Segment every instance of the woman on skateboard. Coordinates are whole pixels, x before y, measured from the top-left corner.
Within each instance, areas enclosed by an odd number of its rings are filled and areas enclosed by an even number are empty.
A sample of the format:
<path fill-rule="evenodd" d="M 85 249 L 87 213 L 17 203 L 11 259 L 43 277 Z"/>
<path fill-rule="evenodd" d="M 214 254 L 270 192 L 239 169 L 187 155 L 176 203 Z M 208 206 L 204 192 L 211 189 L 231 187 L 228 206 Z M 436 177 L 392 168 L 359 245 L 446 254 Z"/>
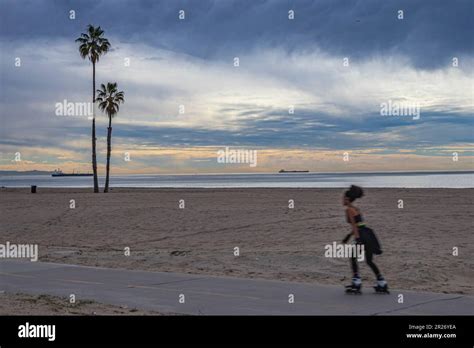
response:
<path fill-rule="evenodd" d="M 352 185 L 344 194 L 343 199 L 343 204 L 346 208 L 346 216 L 347 222 L 351 225 L 352 231 L 344 238 L 343 243 L 347 243 L 351 237 L 354 237 L 355 244 L 362 244 L 364 247 L 364 252 L 365 260 L 376 276 L 376 284 L 374 288 L 377 292 L 388 293 L 388 286 L 378 267 L 373 261 L 373 254 L 378 255 L 382 253 L 381 247 L 373 230 L 365 226 L 360 210 L 352 204 L 355 200 L 363 196 L 363 190 L 359 186 Z M 361 286 L 362 284 L 358 268 L 357 256 L 354 252 L 351 258 L 351 268 L 353 273 L 352 284 L 346 287 L 346 292 L 353 293 L 360 293 Z"/>

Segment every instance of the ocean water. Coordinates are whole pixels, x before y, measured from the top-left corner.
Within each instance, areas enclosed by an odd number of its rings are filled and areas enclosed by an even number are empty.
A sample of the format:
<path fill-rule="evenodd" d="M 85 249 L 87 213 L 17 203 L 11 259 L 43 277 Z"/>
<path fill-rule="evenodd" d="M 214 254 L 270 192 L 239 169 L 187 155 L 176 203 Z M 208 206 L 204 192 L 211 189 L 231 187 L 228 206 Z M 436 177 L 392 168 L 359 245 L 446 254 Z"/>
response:
<path fill-rule="evenodd" d="M 206 174 L 184 175 L 121 175 L 111 176 L 111 187 L 125 187 L 156 188 L 160 187 L 173 188 L 243 188 L 247 187 L 288 188 L 318 188 L 329 187 L 340 188 L 355 184 L 366 187 L 391 188 L 474 188 L 474 172 L 398 172 L 396 173 L 282 173 L 260 174 Z M 7 187 L 28 187 L 33 184 L 42 187 L 51 187 L 76 188 L 93 187 L 92 177 L 52 177 L 48 175 L 14 175 L 4 176 L 0 175 L 0 186 Z M 103 187 L 104 178 L 100 176 L 100 183 Z"/>

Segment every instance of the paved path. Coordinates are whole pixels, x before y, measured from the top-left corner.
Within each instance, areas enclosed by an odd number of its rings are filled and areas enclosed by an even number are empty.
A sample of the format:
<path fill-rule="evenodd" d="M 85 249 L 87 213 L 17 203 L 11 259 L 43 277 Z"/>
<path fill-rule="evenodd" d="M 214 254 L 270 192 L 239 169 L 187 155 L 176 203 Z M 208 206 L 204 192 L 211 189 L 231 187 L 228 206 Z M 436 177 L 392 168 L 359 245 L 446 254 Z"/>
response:
<path fill-rule="evenodd" d="M 63 296 L 75 294 L 77 300 L 87 299 L 105 303 L 158 311 L 164 313 L 170 312 L 188 314 L 219 315 L 384 315 L 474 315 L 474 297 L 455 294 L 442 294 L 401 290 L 392 290 L 390 295 L 375 294 L 371 288 L 365 288 L 363 295 L 346 295 L 341 286 L 333 286 L 287 282 L 173 273 L 136 271 L 39 262 L 30 262 L 11 260 L 0 260 L 0 291 Z M 185 295 L 185 303 L 179 303 L 180 293 Z M 398 294 L 403 294 L 404 303 L 398 303 Z M 289 294 L 294 294 L 294 303 L 289 303 Z"/>

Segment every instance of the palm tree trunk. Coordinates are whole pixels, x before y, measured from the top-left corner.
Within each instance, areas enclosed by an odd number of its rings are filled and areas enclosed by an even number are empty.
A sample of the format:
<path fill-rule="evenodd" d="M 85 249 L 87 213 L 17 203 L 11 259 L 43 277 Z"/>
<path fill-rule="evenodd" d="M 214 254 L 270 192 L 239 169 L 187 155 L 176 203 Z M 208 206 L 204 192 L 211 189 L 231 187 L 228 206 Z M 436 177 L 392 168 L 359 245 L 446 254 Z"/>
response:
<path fill-rule="evenodd" d="M 98 179 L 97 170 L 96 144 L 96 137 L 95 116 L 95 62 L 93 62 L 93 110 L 92 131 L 92 163 L 93 171 L 94 189 L 94 193 L 98 193 L 99 191 Z"/>
<path fill-rule="evenodd" d="M 104 193 L 108 192 L 109 184 L 110 163 L 111 151 L 111 137 L 112 129 L 111 125 L 112 119 L 111 115 L 109 115 L 109 123 L 107 135 L 107 154 L 106 173 L 106 178 L 105 182 Z"/>

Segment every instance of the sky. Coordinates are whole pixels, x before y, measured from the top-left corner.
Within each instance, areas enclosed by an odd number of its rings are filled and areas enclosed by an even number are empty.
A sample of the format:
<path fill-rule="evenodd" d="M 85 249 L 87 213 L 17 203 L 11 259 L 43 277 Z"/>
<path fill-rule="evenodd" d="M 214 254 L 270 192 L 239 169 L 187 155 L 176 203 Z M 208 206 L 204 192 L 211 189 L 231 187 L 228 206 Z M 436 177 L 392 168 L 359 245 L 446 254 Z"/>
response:
<path fill-rule="evenodd" d="M 325 172 L 430 170 L 474 170 L 474 24 L 474 2 L 470 0 L 392 1 L 320 0 L 110 1 L 0 0 L 0 170 L 35 170 L 91 171 L 91 121 L 85 115 L 57 116 L 57 103 L 83 103 L 92 101 L 92 65 L 80 57 L 75 39 L 91 24 L 102 27 L 113 48 L 97 63 L 96 78 L 98 83 L 116 82 L 125 95 L 125 102 L 113 120 L 112 147 L 112 174 L 141 173 L 190 173 L 273 172 L 282 168 Z M 104 174 L 106 148 L 107 116 L 96 110 L 99 173 Z M 226 148 L 230 151 L 256 151 L 258 164 L 218 162 L 218 152 Z M 420 111 L 415 114 L 382 113 L 381 108 L 388 105 Z M 181 9 L 186 17 L 179 18 Z"/>

